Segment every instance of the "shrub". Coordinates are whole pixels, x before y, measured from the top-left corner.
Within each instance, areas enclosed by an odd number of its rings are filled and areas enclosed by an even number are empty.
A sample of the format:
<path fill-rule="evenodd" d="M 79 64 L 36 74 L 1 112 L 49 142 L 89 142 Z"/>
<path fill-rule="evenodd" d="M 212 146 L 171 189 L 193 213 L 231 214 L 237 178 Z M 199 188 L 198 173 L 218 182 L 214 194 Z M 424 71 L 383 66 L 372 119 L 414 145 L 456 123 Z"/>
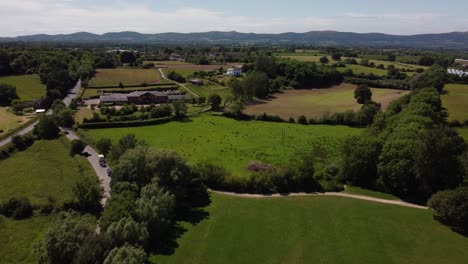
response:
<path fill-rule="evenodd" d="M 450 127 L 462 127 L 462 124 L 457 120 L 452 120 L 449 124 Z"/>
<path fill-rule="evenodd" d="M 29 147 L 34 143 L 34 138 L 32 135 L 28 135 L 20 136 L 22 135 L 17 135 L 12 138 L 12 142 L 17 149 L 21 151 L 25 150 Z"/>
<path fill-rule="evenodd" d="M 468 226 L 468 187 L 461 187 L 454 190 L 441 191 L 433 195 L 428 202 L 428 206 L 435 210 L 435 216 L 442 222 L 448 225 L 458 229 L 467 230 Z"/>
<path fill-rule="evenodd" d="M 303 115 L 302 115 L 298 118 L 297 123 L 305 125 L 309 124 L 308 123 L 307 118 Z"/>
<path fill-rule="evenodd" d="M 295 123 L 295 119 L 292 117 L 290 117 L 288 121 L 290 123 Z"/>
<path fill-rule="evenodd" d="M 70 155 L 73 156 L 81 154 L 84 150 L 87 144 L 82 141 L 83 140 L 76 139 L 71 142 L 71 144 Z"/>
<path fill-rule="evenodd" d="M 112 146 L 112 143 L 110 139 L 106 138 L 101 138 L 96 141 L 95 145 L 98 151 L 102 154 L 107 155 L 109 152 Z"/>
<path fill-rule="evenodd" d="M 9 200 L 3 204 L 3 214 L 8 217 L 11 217 L 15 219 L 24 219 L 32 216 L 33 214 L 33 208 L 29 200 L 29 199 L 23 197 L 19 198 L 14 197 Z"/>

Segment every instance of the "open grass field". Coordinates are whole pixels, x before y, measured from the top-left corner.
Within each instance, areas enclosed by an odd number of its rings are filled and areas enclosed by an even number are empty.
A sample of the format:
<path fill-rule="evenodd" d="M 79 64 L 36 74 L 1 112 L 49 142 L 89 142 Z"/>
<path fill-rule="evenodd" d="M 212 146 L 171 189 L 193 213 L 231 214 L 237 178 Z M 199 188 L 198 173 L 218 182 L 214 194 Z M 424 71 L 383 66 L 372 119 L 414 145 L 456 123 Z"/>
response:
<path fill-rule="evenodd" d="M 0 216 L 0 256 L 1 254 L 0 263 L 37 263 L 37 258 L 32 251 L 36 242 L 40 240 L 47 231 L 49 227 L 55 220 L 55 216 L 38 216 L 24 220 L 14 220 Z"/>
<path fill-rule="evenodd" d="M 171 256 L 151 256 L 150 260 L 154 263 L 162 264 L 181 263 L 317 263 L 370 263 L 441 264 L 468 263 L 468 238 L 457 234 L 434 220 L 429 210 L 416 209 L 336 197 L 299 197 L 264 199 L 230 197 L 212 193 L 211 197 L 212 203 L 206 209 L 209 216 L 201 222 L 195 225 L 184 223 L 180 224 L 187 230 L 178 240 L 178 246 Z"/>
<path fill-rule="evenodd" d="M 468 119 L 468 85 L 458 84 L 449 84 L 445 86 L 446 93 L 442 95 L 442 99 L 443 105 L 448 110 L 449 116 L 449 120 L 457 120 L 461 122 Z"/>
<path fill-rule="evenodd" d="M 219 95 L 224 99 L 230 95 L 231 93 L 230 89 L 226 87 L 217 84 L 209 85 L 198 86 L 190 84 L 186 84 L 186 86 L 199 95 L 208 98 L 211 94 L 215 93 Z"/>
<path fill-rule="evenodd" d="M 46 95 L 46 89 L 44 85 L 40 83 L 39 75 L 20 75 L 18 76 L 0 77 L 0 83 L 3 83 L 15 86 L 17 91 L 17 93 L 21 100 L 28 100 L 32 101 L 35 98 L 40 98 Z"/>
<path fill-rule="evenodd" d="M 163 69 L 163 71 L 166 76 L 172 71 L 173 71 L 181 75 L 186 78 L 189 76 L 193 75 L 196 71 L 196 70 L 189 69 L 171 68 L 170 68 Z"/>
<path fill-rule="evenodd" d="M 121 81 L 125 85 L 139 85 L 145 83 L 150 84 L 165 83 L 165 80 L 162 80 L 160 74 L 157 70 L 153 69 L 136 69 L 119 68 L 115 69 L 98 69 L 94 78 L 89 82 L 89 86 L 95 87 L 104 86 L 118 86 Z"/>
<path fill-rule="evenodd" d="M 71 197 L 71 189 L 74 183 L 82 177 L 95 177 L 95 173 L 85 158 L 80 157 L 71 158 L 69 154 L 70 144 L 66 138 L 59 138 L 61 139 L 50 141 L 37 141 L 30 148 L 25 151 L 16 153 L 11 157 L 0 162 L 0 201 L 6 200 L 12 197 L 28 197 L 33 204 L 42 204 L 47 202 L 48 196 L 54 197 L 58 202 L 62 202 Z"/>
<path fill-rule="evenodd" d="M 108 137 L 115 142 L 124 135 L 132 133 L 140 139 L 144 139 L 149 145 L 157 148 L 172 149 L 183 155 L 192 164 L 205 161 L 209 161 L 225 168 L 235 176 L 242 176 L 247 175 L 247 167 L 251 161 L 260 161 L 277 165 L 286 165 L 298 152 L 309 151 L 315 148 L 322 154 L 315 157 L 319 160 L 336 160 L 340 154 L 340 146 L 342 139 L 347 136 L 360 134 L 363 130 L 344 126 L 307 126 L 295 124 L 252 121 L 239 121 L 217 116 L 203 115 L 195 118 L 188 122 L 173 122 L 161 125 L 144 127 L 89 130 L 87 133 L 95 139 Z M 282 144 L 283 130 L 285 134 L 285 144 Z"/>
<path fill-rule="evenodd" d="M 18 127 L 27 122 L 30 118 L 30 116 L 18 116 L 14 114 L 9 112 L 6 107 L 0 107 L 0 136 L 4 135 L 5 134 L 9 131 Z"/>
<path fill-rule="evenodd" d="M 347 84 L 343 84 L 332 88 L 324 89 L 298 90 L 288 90 L 278 94 L 274 94 L 275 98 L 268 101 L 261 101 L 256 104 L 248 106 L 244 112 L 248 114 L 261 114 L 266 113 L 272 115 L 278 115 L 284 118 L 294 117 L 295 118 L 304 115 L 307 117 L 319 117 L 326 113 L 332 114 L 338 112 L 343 112 L 347 110 L 359 110 L 361 107 L 354 98 L 355 85 Z M 382 104 L 383 109 L 386 109 L 390 102 L 410 92 L 407 91 L 396 90 L 390 89 L 382 89 L 372 88 L 373 100 Z"/>

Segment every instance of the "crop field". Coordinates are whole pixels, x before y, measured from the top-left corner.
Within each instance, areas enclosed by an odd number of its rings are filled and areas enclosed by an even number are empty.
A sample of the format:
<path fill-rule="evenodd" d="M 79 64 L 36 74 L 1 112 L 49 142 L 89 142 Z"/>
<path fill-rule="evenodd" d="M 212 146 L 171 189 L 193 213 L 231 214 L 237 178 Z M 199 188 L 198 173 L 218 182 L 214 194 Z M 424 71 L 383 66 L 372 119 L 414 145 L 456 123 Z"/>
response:
<path fill-rule="evenodd" d="M 319 117 L 326 113 L 332 114 L 338 112 L 343 112 L 347 110 L 359 110 L 362 105 L 358 104 L 354 98 L 354 91 L 357 86 L 350 84 L 343 84 L 332 88 L 324 89 L 298 90 L 288 90 L 278 94 L 272 95 L 276 98 L 266 101 L 260 101 L 256 104 L 248 106 L 244 112 L 248 114 L 261 114 L 266 113 L 272 115 L 278 115 L 285 119 L 291 117 L 295 118 L 304 115 L 307 117 Z M 404 95 L 409 93 L 409 91 L 405 91 L 390 89 L 382 89 L 372 88 L 372 100 L 381 103 L 384 110 L 390 102 Z"/>
<path fill-rule="evenodd" d="M 445 86 L 446 93 L 442 95 L 442 99 L 443 105 L 448 110 L 449 116 L 449 120 L 457 120 L 461 122 L 468 120 L 468 85 L 458 84 L 449 84 Z"/>
<path fill-rule="evenodd" d="M 20 126 L 26 122 L 30 119 L 30 116 L 17 116 L 14 114 L 9 112 L 6 107 L 0 107 L 0 136 L 7 133 L 7 132 Z"/>
<path fill-rule="evenodd" d="M 230 197 L 218 194 L 211 194 L 212 203 L 206 208 L 208 216 L 198 224 L 180 223 L 187 230 L 177 241 L 178 245 L 172 255 L 152 255 L 150 259 L 153 263 L 169 264 L 174 263 L 349 263 L 390 263 L 435 264 L 468 263 L 468 238 L 453 232 L 447 227 L 434 220 L 430 211 L 336 197 L 296 197 L 263 199 Z"/>
<path fill-rule="evenodd" d="M 340 154 L 340 145 L 343 139 L 347 136 L 360 134 L 363 130 L 344 126 L 326 126 L 318 125 L 312 126 L 284 123 L 277 123 L 254 121 L 240 121 L 218 116 L 203 115 L 186 122 L 173 122 L 161 125 L 144 127 L 103 129 L 90 130 L 87 132 L 93 139 L 108 138 L 115 142 L 124 135 L 133 133 L 140 139 L 144 139 L 149 145 L 157 148 L 172 149 L 183 155 L 192 164 L 207 161 L 225 168 L 235 176 L 242 176 L 247 175 L 247 167 L 251 161 L 259 161 L 277 165 L 285 165 L 300 152 L 317 150 L 316 160 L 336 160 Z M 286 138 L 283 145 L 283 132 Z"/>
<path fill-rule="evenodd" d="M 46 90 L 45 86 L 41 83 L 38 75 L 21 75 L 17 76 L 0 77 L 0 83 L 8 84 L 16 87 L 17 93 L 21 100 L 26 100 L 31 101 L 35 98 L 40 98 L 46 95 Z"/>
<path fill-rule="evenodd" d="M 13 220 L 0 215 L 0 240 L 0 245 L 1 263 L 38 263 L 37 258 L 33 252 L 33 248 L 36 242 L 40 240 L 47 231 L 49 227 L 55 220 L 55 216 L 36 216 L 32 218 L 23 220 Z"/>
<path fill-rule="evenodd" d="M 52 141 L 37 141 L 30 148 L 25 151 L 16 153 L 11 157 L 0 162 L 0 184 L 2 192 L 0 192 L 0 201 L 4 201 L 12 197 L 28 197 L 33 204 L 42 204 L 47 202 L 48 196 L 52 196 L 59 202 L 63 202 L 71 197 L 71 189 L 74 183 L 82 177 L 94 177 L 95 173 L 85 158 L 81 157 L 72 158 L 69 154 L 70 144 L 66 138 L 62 138 Z"/>
<path fill-rule="evenodd" d="M 162 80 L 160 74 L 157 70 L 153 69 L 131 69 L 120 68 L 116 69 L 98 69 L 94 78 L 89 82 L 89 86 L 93 87 L 108 86 L 119 86 L 120 81 L 125 85 L 140 85 L 144 83 L 151 84 L 165 83 L 165 80 Z"/>

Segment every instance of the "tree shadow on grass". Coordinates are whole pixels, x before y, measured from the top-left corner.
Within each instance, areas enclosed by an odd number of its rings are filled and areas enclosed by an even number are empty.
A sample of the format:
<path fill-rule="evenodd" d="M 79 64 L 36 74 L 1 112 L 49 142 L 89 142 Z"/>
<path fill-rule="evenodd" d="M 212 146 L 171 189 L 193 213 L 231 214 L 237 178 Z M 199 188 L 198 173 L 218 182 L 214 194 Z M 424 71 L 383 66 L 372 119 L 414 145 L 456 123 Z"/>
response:
<path fill-rule="evenodd" d="M 434 215 L 433 218 L 440 223 L 448 227 L 454 232 L 460 235 L 468 238 L 468 229 L 460 227 L 454 226 L 453 223 L 448 222 L 439 217 L 440 216 Z"/>
<path fill-rule="evenodd" d="M 207 191 L 206 194 L 200 194 L 192 200 L 195 201 L 190 208 L 178 213 L 176 220 L 176 224 L 172 226 L 170 231 L 166 237 L 161 239 L 157 239 L 155 244 L 151 245 L 151 250 L 152 254 L 169 256 L 174 254 L 176 249 L 179 247 L 177 240 L 183 236 L 188 230 L 179 223 L 185 222 L 195 226 L 200 223 L 204 220 L 209 219 L 209 213 L 205 209 L 211 202 L 210 194 Z"/>

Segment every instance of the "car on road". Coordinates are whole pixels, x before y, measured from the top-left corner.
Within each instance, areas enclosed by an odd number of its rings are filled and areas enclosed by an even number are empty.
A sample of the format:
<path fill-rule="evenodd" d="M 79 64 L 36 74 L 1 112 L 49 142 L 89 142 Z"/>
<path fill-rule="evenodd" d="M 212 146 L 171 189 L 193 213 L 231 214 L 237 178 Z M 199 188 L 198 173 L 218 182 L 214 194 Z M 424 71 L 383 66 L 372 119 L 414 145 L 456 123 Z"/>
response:
<path fill-rule="evenodd" d="M 105 161 L 99 161 L 100 166 L 104 168 L 108 166 L 107 165 Z"/>
<path fill-rule="evenodd" d="M 109 167 L 107 170 L 107 175 L 110 176 L 112 175 L 112 171 Z"/>

